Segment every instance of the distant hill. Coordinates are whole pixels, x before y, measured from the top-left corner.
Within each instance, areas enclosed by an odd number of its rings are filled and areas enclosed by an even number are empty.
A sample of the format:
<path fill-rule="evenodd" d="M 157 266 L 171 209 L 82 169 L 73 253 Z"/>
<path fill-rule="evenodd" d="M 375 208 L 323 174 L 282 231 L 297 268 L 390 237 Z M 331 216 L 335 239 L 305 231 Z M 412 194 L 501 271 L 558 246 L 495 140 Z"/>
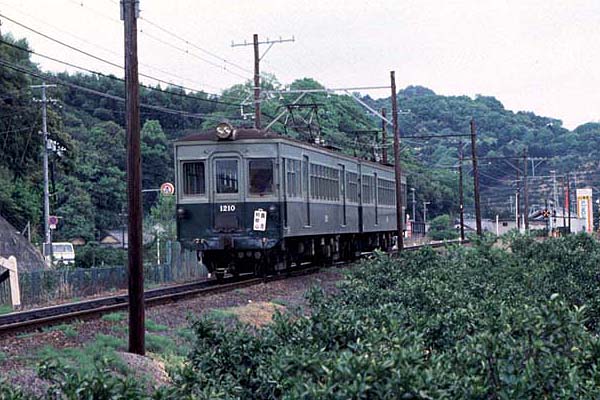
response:
<path fill-rule="evenodd" d="M 62 218 L 55 235 L 58 240 L 81 237 L 88 241 L 98 240 L 102 230 L 122 228 L 125 202 L 125 160 L 124 105 L 116 99 L 103 97 L 60 84 L 51 94 L 63 107 L 49 107 L 48 120 L 50 136 L 61 150 L 51 157 L 52 210 Z M 587 123 L 569 132 L 558 119 L 507 110 L 498 99 L 488 96 L 443 96 L 426 87 L 410 86 L 398 92 L 400 131 L 404 135 L 469 133 L 469 119 L 475 118 L 478 131 L 478 153 L 480 157 L 519 156 L 527 148 L 529 156 L 537 159 L 529 167 L 529 174 L 546 176 L 532 181 L 530 185 L 532 203 L 544 201 L 553 189 L 549 171 L 575 173 L 572 184 L 600 186 L 598 164 L 600 157 L 600 123 Z M 0 213 L 20 227 L 30 222 L 39 242 L 42 225 L 42 193 L 40 120 L 39 105 L 30 100 L 40 93 L 33 93 L 29 86 L 39 79 L 2 65 L 0 76 L 0 138 L 3 156 L 0 160 Z M 264 74 L 262 85 L 267 90 L 291 89 L 274 94 L 266 94 L 262 106 L 264 126 L 279 118 L 271 127 L 275 131 L 307 140 L 318 134 L 347 153 L 369 158 L 382 155 L 377 136 L 382 123 L 350 96 L 323 92 L 301 95 L 294 90 L 314 89 L 323 90 L 323 85 L 310 78 L 298 79 L 285 87 L 270 74 Z M 252 91 L 252 81 L 226 89 L 219 97 L 201 92 L 191 93 L 176 87 L 141 88 L 140 95 L 142 104 L 171 109 L 168 113 L 147 106 L 141 109 L 144 188 L 154 188 L 173 178 L 172 141 L 181 136 L 213 125 L 226 118 L 237 126 L 252 126 L 252 120 L 240 112 L 240 104 Z M 422 214 L 422 201 L 432 202 L 427 211 L 431 216 L 458 211 L 458 186 L 456 169 L 458 140 L 440 139 L 423 140 L 403 139 L 402 166 L 408 174 L 408 185 L 415 189 L 418 217 Z M 485 216 L 510 215 L 510 199 L 517 187 L 515 168 L 520 160 L 487 162 L 481 159 L 482 202 Z M 124 83 L 115 77 L 86 74 L 51 74 L 40 70 L 27 53 L 13 46 L 0 45 L 0 58 L 27 71 L 113 96 L 124 96 Z M 375 99 L 365 95 L 361 100 L 377 110 L 385 106 L 391 115 L 390 98 Z M 465 187 L 468 210 L 472 202 L 472 190 L 467 165 Z M 2 39 L 20 47 L 28 48 L 26 40 L 16 40 L 5 34 Z M 149 210 L 155 199 L 152 194 L 144 194 L 145 210 Z M 296 105 L 291 114 L 284 113 L 292 102 Z M 252 106 L 243 106 L 244 114 L 252 114 Z M 470 147 L 465 145 L 465 155 L 470 158 Z M 412 209 L 410 193 L 408 211 Z"/>

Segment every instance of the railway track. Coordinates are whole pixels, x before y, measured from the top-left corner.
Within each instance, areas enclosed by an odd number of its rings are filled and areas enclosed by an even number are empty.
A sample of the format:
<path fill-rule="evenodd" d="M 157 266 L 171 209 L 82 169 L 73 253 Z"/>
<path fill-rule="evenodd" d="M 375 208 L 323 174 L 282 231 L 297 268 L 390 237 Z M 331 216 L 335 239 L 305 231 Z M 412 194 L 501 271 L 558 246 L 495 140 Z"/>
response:
<path fill-rule="evenodd" d="M 46 307 L 33 309 L 25 311 L 12 313 L 0 316 L 0 336 L 34 329 L 76 319 L 83 319 L 101 315 L 110 312 L 126 309 L 128 305 L 128 295 L 115 295 L 77 302 Z M 263 278 L 259 278 L 249 275 L 227 278 L 220 282 L 212 280 L 170 286 L 147 290 L 145 294 L 145 302 L 147 306 L 167 303 L 190 297 L 228 291 L 273 280 L 284 279 L 290 276 L 306 275 L 318 271 L 321 267 L 309 266 L 309 267 L 292 271 L 285 274 Z M 406 251 L 414 251 L 426 246 L 435 247 L 441 247 L 453 243 L 461 243 L 457 241 L 448 241 L 446 242 L 434 243 L 405 247 Z M 334 264 L 340 266 L 347 263 L 344 262 Z"/>

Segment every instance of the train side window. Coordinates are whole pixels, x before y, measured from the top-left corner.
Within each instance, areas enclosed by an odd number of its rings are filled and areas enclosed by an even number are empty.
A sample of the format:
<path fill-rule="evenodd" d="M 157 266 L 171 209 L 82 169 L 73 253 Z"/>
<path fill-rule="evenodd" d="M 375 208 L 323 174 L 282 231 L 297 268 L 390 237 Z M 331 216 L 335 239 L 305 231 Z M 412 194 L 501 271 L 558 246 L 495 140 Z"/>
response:
<path fill-rule="evenodd" d="M 373 204 L 374 200 L 374 177 L 369 175 L 362 175 L 362 198 L 363 204 Z"/>
<path fill-rule="evenodd" d="M 301 181 L 300 177 L 301 171 L 301 161 L 292 159 L 286 159 L 287 189 L 287 195 L 290 197 L 301 197 Z"/>
<path fill-rule="evenodd" d="M 273 159 L 256 159 L 254 160 L 249 160 L 248 163 L 249 189 L 249 193 L 256 195 L 272 194 L 273 192 L 274 181 L 273 164 Z"/>
<path fill-rule="evenodd" d="M 220 194 L 231 193 L 238 193 L 238 161 L 234 159 L 221 159 L 215 161 L 216 190 L 216 192 Z"/>
<path fill-rule="evenodd" d="M 183 174 L 183 194 L 188 196 L 201 195 L 205 195 L 206 191 L 205 180 L 205 164 L 204 160 L 199 162 L 186 162 L 182 164 Z"/>
<path fill-rule="evenodd" d="M 358 174 L 351 172 L 347 172 L 346 175 L 347 180 L 346 185 L 346 192 L 347 198 L 349 202 L 358 203 Z"/>

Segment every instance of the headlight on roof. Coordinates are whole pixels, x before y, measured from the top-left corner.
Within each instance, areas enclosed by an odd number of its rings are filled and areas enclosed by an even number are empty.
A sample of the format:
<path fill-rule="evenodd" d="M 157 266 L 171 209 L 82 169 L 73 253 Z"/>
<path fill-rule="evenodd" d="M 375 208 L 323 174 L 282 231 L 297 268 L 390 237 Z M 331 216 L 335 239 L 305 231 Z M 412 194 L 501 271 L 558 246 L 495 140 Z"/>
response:
<path fill-rule="evenodd" d="M 217 125 L 216 130 L 216 134 L 218 139 L 222 140 L 231 139 L 229 140 L 234 139 L 235 130 L 232 125 L 226 122 L 222 122 Z"/>

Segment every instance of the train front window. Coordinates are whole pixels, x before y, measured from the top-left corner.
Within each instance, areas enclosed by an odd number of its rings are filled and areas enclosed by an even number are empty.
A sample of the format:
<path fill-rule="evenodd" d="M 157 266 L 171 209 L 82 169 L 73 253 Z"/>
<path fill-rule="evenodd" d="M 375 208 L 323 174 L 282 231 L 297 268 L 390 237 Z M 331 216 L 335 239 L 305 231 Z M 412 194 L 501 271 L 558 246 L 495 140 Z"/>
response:
<path fill-rule="evenodd" d="M 257 159 L 248 161 L 249 191 L 250 194 L 259 195 L 269 194 L 273 193 L 274 180 L 273 167 L 273 159 Z"/>
<path fill-rule="evenodd" d="M 206 190 L 205 185 L 205 164 L 202 160 L 202 162 L 189 162 L 183 163 L 183 194 L 189 196 L 200 195 L 204 195 Z"/>
<path fill-rule="evenodd" d="M 216 187 L 216 193 L 223 194 L 238 193 L 238 161 L 234 159 L 222 159 L 215 161 Z"/>

